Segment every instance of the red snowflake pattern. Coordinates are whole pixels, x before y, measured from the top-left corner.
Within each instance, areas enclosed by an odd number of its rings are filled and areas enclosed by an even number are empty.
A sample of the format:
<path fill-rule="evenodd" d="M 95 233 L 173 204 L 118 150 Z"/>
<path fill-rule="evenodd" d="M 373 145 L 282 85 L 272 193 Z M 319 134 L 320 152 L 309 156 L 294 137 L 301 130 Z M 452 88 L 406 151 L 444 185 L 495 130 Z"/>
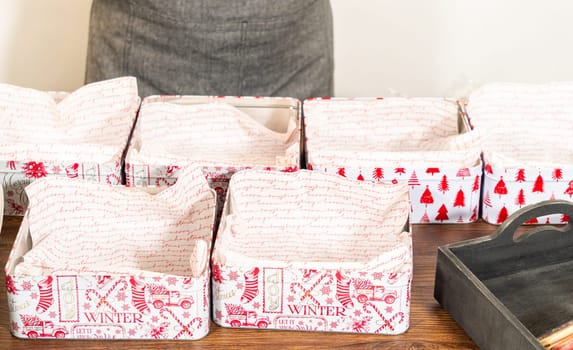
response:
<path fill-rule="evenodd" d="M 24 281 L 21 286 L 22 288 L 22 290 L 26 291 L 30 291 L 32 287 L 32 283 L 29 281 Z"/>
<path fill-rule="evenodd" d="M 119 292 L 117 295 L 117 300 L 120 301 L 125 301 L 127 297 L 126 293 L 124 292 Z"/>
<path fill-rule="evenodd" d="M 215 316 L 217 319 L 221 319 L 223 316 L 223 314 L 221 310 L 216 310 L 215 312 Z"/>
<path fill-rule="evenodd" d="M 48 176 L 44 166 L 45 165 L 41 162 L 36 162 L 32 161 L 24 164 L 23 169 L 27 178 L 40 178 Z"/>
<path fill-rule="evenodd" d="M 228 276 L 230 280 L 235 281 L 238 279 L 239 275 L 236 271 L 233 271 L 229 272 Z"/>

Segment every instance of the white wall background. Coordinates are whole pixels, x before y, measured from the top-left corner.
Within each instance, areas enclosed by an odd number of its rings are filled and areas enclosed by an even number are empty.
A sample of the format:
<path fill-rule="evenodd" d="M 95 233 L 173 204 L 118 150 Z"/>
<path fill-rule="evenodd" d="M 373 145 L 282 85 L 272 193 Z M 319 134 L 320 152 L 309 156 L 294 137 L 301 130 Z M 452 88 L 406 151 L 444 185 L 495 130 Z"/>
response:
<path fill-rule="evenodd" d="M 335 29 L 335 83 L 337 96 L 385 96 L 392 94 L 411 96 L 462 96 L 475 86 L 491 81 L 540 82 L 554 80 L 573 80 L 573 24 L 569 21 L 573 10 L 573 2 L 566 0 L 535 1 L 531 0 L 432 0 L 364 0 L 358 1 L 332 0 Z M 45 90 L 74 90 L 83 84 L 90 0 L 0 0 L 0 82 L 15 84 Z"/>

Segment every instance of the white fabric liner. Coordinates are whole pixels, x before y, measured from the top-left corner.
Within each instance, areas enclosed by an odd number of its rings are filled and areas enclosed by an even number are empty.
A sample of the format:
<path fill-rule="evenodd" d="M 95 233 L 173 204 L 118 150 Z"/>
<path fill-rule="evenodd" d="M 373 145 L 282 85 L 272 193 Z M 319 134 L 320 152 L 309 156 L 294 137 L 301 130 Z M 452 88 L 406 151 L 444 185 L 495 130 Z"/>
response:
<path fill-rule="evenodd" d="M 538 167 L 573 167 L 573 96 L 573 82 L 552 82 L 543 84 L 505 83 L 493 83 L 484 85 L 470 94 L 467 106 L 467 112 L 473 126 L 484 135 L 483 146 L 484 158 L 495 166 L 505 168 Z"/>
<path fill-rule="evenodd" d="M 127 162 L 156 165 L 175 164 L 191 162 L 203 165 L 225 166 L 277 166 L 298 165 L 299 145 L 299 132 L 294 112 L 288 111 L 290 117 L 286 120 L 279 115 L 284 125 L 273 128 L 286 130 L 279 133 L 265 126 L 246 113 L 231 105 L 223 102 L 217 102 L 190 104 L 174 101 L 159 101 L 155 99 L 142 104 L 132 144 L 127 154 Z M 271 108 L 265 108 L 270 113 L 278 113 Z"/>
<path fill-rule="evenodd" d="M 31 201 L 27 218 L 33 245 L 14 270 L 16 275 L 76 274 L 168 274 L 184 276 L 199 275 L 205 270 L 211 240 L 215 206 L 215 193 L 209 187 L 201 170 L 196 168 L 183 168 L 175 185 L 153 195 L 139 189 L 86 182 L 62 178 L 44 178 L 34 182 L 25 189 Z"/>
<path fill-rule="evenodd" d="M 39 160 L 48 161 L 104 163 L 119 160 L 127 142 L 140 103 L 136 79 L 132 77 L 123 77 L 85 85 L 72 93 L 54 92 L 47 92 L 6 84 L 0 84 L 0 160 Z"/>
<path fill-rule="evenodd" d="M 470 167 L 479 164 L 480 150 L 480 135 L 473 131 L 459 133 L 458 108 L 455 101 L 441 98 L 411 98 L 391 97 L 380 99 L 348 99 L 314 100 L 305 101 L 304 108 L 309 163 L 321 167 L 344 166 L 360 167 L 401 166 L 405 164 L 412 166 L 426 166 L 430 164 L 437 166 Z"/>
<path fill-rule="evenodd" d="M 218 233 L 213 259 L 223 264 L 238 265 L 274 266 L 375 269 L 379 271 L 400 271 L 411 264 L 411 233 L 404 231 L 409 215 L 408 190 L 406 184 L 390 185 L 353 181 L 339 176 L 304 170 L 293 173 L 287 173 L 246 170 L 236 173 L 231 179 L 226 206 Z"/>

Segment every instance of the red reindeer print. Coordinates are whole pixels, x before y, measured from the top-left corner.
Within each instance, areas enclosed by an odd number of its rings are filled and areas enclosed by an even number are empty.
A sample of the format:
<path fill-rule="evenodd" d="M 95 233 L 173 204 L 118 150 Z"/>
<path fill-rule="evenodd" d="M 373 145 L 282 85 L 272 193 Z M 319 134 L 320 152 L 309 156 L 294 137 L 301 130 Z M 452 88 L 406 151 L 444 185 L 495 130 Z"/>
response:
<path fill-rule="evenodd" d="M 240 299 L 242 303 L 247 303 L 253 300 L 257 296 L 259 292 L 258 277 L 260 269 L 256 267 L 251 270 L 246 272 L 244 275 L 245 281 L 245 288 L 242 295 Z"/>

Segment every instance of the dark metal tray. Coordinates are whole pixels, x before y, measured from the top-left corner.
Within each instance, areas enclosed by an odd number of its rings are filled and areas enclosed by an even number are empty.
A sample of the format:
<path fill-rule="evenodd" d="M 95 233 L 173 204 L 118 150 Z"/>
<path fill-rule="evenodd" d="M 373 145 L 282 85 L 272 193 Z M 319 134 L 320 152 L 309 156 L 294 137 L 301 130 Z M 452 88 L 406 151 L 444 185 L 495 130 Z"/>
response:
<path fill-rule="evenodd" d="M 571 223 L 559 227 L 546 225 L 524 230 L 522 224 L 532 218 L 549 214 L 564 213 L 573 221 L 573 203 L 561 200 L 551 200 L 526 207 L 514 213 L 492 235 L 438 247 L 438 252 L 434 296 L 481 349 L 544 349 L 538 338 L 573 320 L 573 227 Z"/>

